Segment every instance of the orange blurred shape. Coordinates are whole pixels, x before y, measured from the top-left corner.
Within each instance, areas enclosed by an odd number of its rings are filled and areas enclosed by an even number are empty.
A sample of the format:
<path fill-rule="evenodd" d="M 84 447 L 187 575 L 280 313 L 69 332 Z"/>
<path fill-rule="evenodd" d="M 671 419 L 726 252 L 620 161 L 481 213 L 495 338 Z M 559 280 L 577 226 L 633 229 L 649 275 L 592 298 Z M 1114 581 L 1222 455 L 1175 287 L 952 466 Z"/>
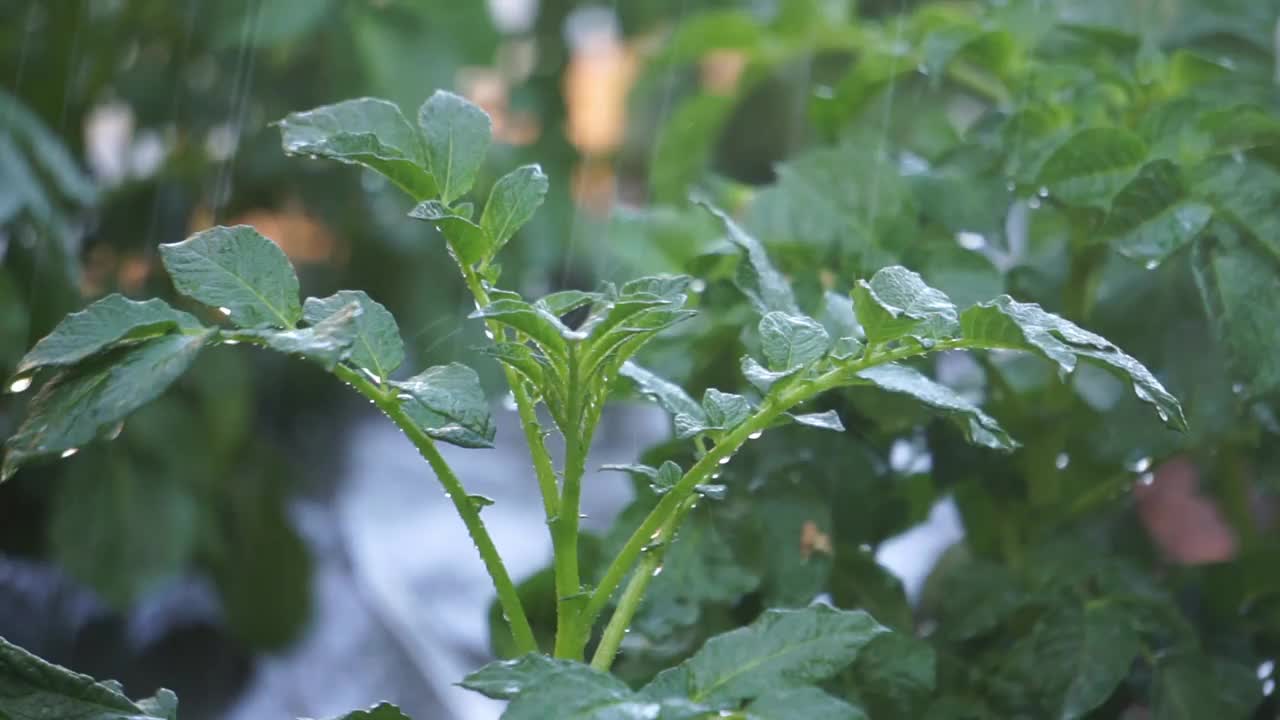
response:
<path fill-rule="evenodd" d="M 700 63 L 700 80 L 703 88 L 711 94 L 722 95 L 731 95 L 735 92 L 740 78 L 747 64 L 748 56 L 743 52 L 738 50 L 721 49 L 710 51 L 703 56 Z"/>
<path fill-rule="evenodd" d="M 1136 485 L 1134 490 L 1139 516 L 1150 537 L 1170 561 L 1182 565 L 1195 565 L 1224 562 L 1234 557 L 1237 551 L 1237 541 L 1234 533 L 1212 501 L 1199 493 L 1199 472 L 1195 464 L 1187 457 L 1175 457 L 1159 466 Z"/>
<path fill-rule="evenodd" d="M 801 546 L 801 555 L 804 560 L 808 560 L 814 552 L 830 555 L 833 550 L 830 536 L 820 530 L 815 522 L 806 520 L 802 527 Z"/>
<path fill-rule="evenodd" d="M 572 172 L 571 191 L 575 203 L 585 210 L 599 216 L 606 216 L 612 209 L 616 196 L 616 176 L 612 163 L 604 160 L 596 160 L 588 158 L 576 164 Z"/>
<path fill-rule="evenodd" d="M 274 242 L 294 261 L 302 263 L 330 263 L 344 266 L 349 256 L 348 248 L 323 224 L 293 204 L 281 210 L 256 209 L 247 211 L 221 224 L 228 225 L 249 225 Z M 194 210 L 189 221 L 189 232 L 194 233 L 214 226 L 215 218 L 207 207 L 201 206 Z"/>
<path fill-rule="evenodd" d="M 569 141 L 584 155 L 601 155 L 610 153 L 622 144 L 626 127 L 626 98 L 635 78 L 637 67 L 637 54 L 634 49 L 623 45 L 612 31 L 604 29 L 588 31 L 575 46 L 564 77 L 564 96 L 568 111 L 567 134 Z"/>
<path fill-rule="evenodd" d="M 460 93 L 486 111 L 491 116 L 494 139 L 505 144 L 516 146 L 528 145 L 536 141 L 541 133 L 541 124 L 536 116 L 529 112 L 509 110 L 509 82 L 500 70 L 492 67 L 469 67 L 459 70 L 457 83 Z"/>

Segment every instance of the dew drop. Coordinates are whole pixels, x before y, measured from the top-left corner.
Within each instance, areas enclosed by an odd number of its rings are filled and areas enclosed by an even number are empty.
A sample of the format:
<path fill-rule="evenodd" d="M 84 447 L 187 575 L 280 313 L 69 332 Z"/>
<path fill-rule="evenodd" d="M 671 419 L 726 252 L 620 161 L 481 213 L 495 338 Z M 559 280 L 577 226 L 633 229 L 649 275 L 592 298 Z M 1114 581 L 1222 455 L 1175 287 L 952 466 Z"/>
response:
<path fill-rule="evenodd" d="M 763 435 L 763 430 L 758 430 L 753 432 L 748 435 L 748 439 L 753 440 L 759 439 Z"/>
<path fill-rule="evenodd" d="M 218 312 L 225 316 L 230 316 L 232 312 L 230 308 L 226 307 L 219 307 Z"/>
<path fill-rule="evenodd" d="M 732 456 L 726 456 L 719 459 L 718 462 L 719 465 L 724 465 L 730 462 Z"/>
<path fill-rule="evenodd" d="M 1029 209 L 1033 210 L 1037 210 L 1041 207 L 1042 203 L 1039 197 L 1034 197 L 1027 201 L 1027 205 Z"/>
<path fill-rule="evenodd" d="M 979 233 L 967 231 L 960 231 L 955 234 L 955 241 L 964 249 L 972 251 L 978 251 L 982 249 L 986 246 L 986 240 L 984 236 Z"/>
<path fill-rule="evenodd" d="M 1070 465 L 1070 456 L 1065 452 L 1060 452 L 1055 458 L 1055 467 L 1059 470 L 1064 470 Z"/>
<path fill-rule="evenodd" d="M 1152 464 L 1152 458 L 1145 456 L 1134 461 L 1127 466 L 1130 471 L 1137 473 L 1144 473 L 1148 471 Z"/>
<path fill-rule="evenodd" d="M 713 480 L 719 479 L 721 477 L 721 473 L 720 472 L 716 472 L 712 474 L 711 473 L 710 479 Z"/>
<path fill-rule="evenodd" d="M 658 577 L 663 571 L 663 565 L 657 565 L 652 572 L 652 577 Z"/>
<path fill-rule="evenodd" d="M 70 448 L 63 451 L 60 457 L 63 459 L 70 458 L 78 453 L 78 448 Z"/>
<path fill-rule="evenodd" d="M 444 496 L 447 499 L 451 499 L 452 497 L 451 493 L 445 491 Z"/>
<path fill-rule="evenodd" d="M 241 341 L 233 339 L 224 339 L 222 342 L 223 345 L 232 346 L 239 345 Z"/>
<path fill-rule="evenodd" d="M 487 328 L 484 331 L 484 335 L 491 341 L 495 339 L 494 333 Z"/>
<path fill-rule="evenodd" d="M 690 288 L 692 292 L 697 293 L 701 293 L 705 291 L 706 287 L 706 282 L 701 279 L 694 279 L 690 284 Z"/>
<path fill-rule="evenodd" d="M 1259 664 L 1256 671 L 1257 677 L 1259 680 L 1263 680 L 1269 677 L 1275 670 L 1275 662 L 1271 660 L 1266 660 Z"/>
<path fill-rule="evenodd" d="M 1154 270 L 1159 267 L 1159 261 L 1153 259 L 1145 262 L 1144 264 L 1144 268 L 1149 271 Z"/>
<path fill-rule="evenodd" d="M 1038 189 L 1037 195 L 1041 198 L 1048 198 L 1050 194 L 1049 188 L 1043 186 Z"/>
<path fill-rule="evenodd" d="M 1154 484 L 1154 474 L 1150 472 L 1145 472 L 1138 479 L 1138 484 L 1145 487 L 1148 487 Z"/>
<path fill-rule="evenodd" d="M 1243 383 L 1237 382 L 1232 385 L 1232 392 L 1237 395 L 1243 394 L 1245 390 L 1245 387 Z"/>
<path fill-rule="evenodd" d="M 33 382 L 32 378 L 28 376 L 15 379 L 9 386 L 9 392 L 16 394 L 21 393 L 29 389 Z"/>

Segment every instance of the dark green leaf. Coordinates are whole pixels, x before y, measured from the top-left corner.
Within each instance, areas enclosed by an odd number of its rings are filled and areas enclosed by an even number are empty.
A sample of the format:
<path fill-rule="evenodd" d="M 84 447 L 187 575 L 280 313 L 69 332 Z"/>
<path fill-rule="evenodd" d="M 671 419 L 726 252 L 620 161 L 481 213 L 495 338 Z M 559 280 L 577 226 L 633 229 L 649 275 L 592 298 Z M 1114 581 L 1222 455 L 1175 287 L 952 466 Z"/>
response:
<path fill-rule="evenodd" d="M 162 259 L 177 291 L 219 311 L 238 326 L 247 328 L 265 326 L 292 328 L 301 317 L 298 280 L 286 255 L 277 245 L 249 226 L 242 225 L 233 227 L 216 227 L 198 233 L 179 243 L 160 245 Z"/>
<path fill-rule="evenodd" d="M 151 716 L 115 688 L 86 676 L 47 662 L 0 638 L 0 716 L 13 720 L 48 720 L 53 718 L 75 720 L 150 720 Z"/>
<path fill-rule="evenodd" d="M 776 311 L 797 315 L 801 315 L 788 281 L 772 264 L 762 244 L 743 230 L 735 221 L 722 211 L 708 204 L 704 204 L 708 211 L 721 221 L 730 242 L 739 248 L 745 255 L 745 261 L 739 264 L 735 281 L 739 288 L 749 299 L 760 314 Z"/>
<path fill-rule="evenodd" d="M 330 720 L 411 720 L 397 706 L 384 702 L 376 705 L 366 710 L 358 710 L 335 717 Z"/>
<path fill-rule="evenodd" d="M 1193 255 L 1193 266 L 1204 303 L 1215 333 L 1225 347 L 1232 369 L 1250 398 L 1280 391 L 1280 353 L 1276 348 L 1277 330 L 1280 326 L 1280 266 L 1243 240 L 1231 227 L 1216 223 L 1212 229 L 1215 238 L 1197 246 Z"/>
<path fill-rule="evenodd" d="M 758 326 L 764 355 L 771 371 L 780 372 L 807 366 L 823 356 L 830 346 L 830 337 L 823 326 L 808 316 L 796 316 L 774 311 L 764 315 Z"/>
<path fill-rule="evenodd" d="M 1040 169 L 1036 182 L 1048 190 L 1049 196 L 1060 202 L 1073 206 L 1107 208 L 1117 193 L 1130 182 L 1147 158 L 1147 149 L 1141 138 L 1129 130 L 1117 128 L 1099 127 L 1079 131 L 1054 151 Z"/>
<path fill-rule="evenodd" d="M 1127 678 L 1132 664 L 1140 650 L 1139 638 L 1132 628 L 1129 617 L 1112 606 L 1093 605 L 1085 608 L 1083 612 L 1049 616 L 1037 634 L 1038 651 L 1035 655 L 1040 663 L 1041 682 L 1062 687 L 1061 705 L 1056 708 L 1055 717 L 1066 720 L 1084 717 L 1107 700 L 1116 688 Z"/>
<path fill-rule="evenodd" d="M 8 479 L 23 465 L 35 460 L 76 449 L 113 431 L 130 413 L 154 399 L 187 370 L 212 335 L 211 331 L 193 335 L 173 335 L 152 339 L 107 353 L 90 363 L 64 370 L 44 385 L 32 401 L 25 420 L 16 433 L 5 442 L 6 454 L 0 480 Z"/>
<path fill-rule="evenodd" d="M 949 388 L 930 379 L 910 367 L 896 364 L 887 364 L 864 369 L 856 375 L 885 391 L 908 395 L 931 407 L 953 416 L 969 441 L 990 448 L 1009 451 L 1019 446 L 999 424 L 976 405 Z"/>
<path fill-rule="evenodd" d="M 548 190 L 548 179 L 538 165 L 527 165 L 512 171 L 501 178 L 494 184 L 483 212 L 480 224 L 489 237 L 488 259 L 497 254 L 521 226 L 529 220 L 543 201 Z"/>
<path fill-rule="evenodd" d="M 432 367 L 405 381 L 390 384 L 404 394 L 405 409 L 417 419 L 421 418 L 415 407 L 446 420 L 444 424 L 424 424 L 423 428 L 430 436 L 466 447 L 490 447 L 496 430 L 488 402 L 475 371 L 463 365 L 453 362 L 447 365 Z"/>
<path fill-rule="evenodd" d="M 685 696 L 698 703 L 727 703 L 761 697 L 771 692 L 810 685 L 830 678 L 852 662 L 867 643 L 886 630 L 864 612 L 836 610 L 826 606 L 816 605 L 801 610 L 768 610 L 751 625 L 712 638 L 690 659 L 678 666 L 662 672 L 640 692 L 644 697 L 657 698 Z"/>
<path fill-rule="evenodd" d="M 571 661 L 551 658 L 540 653 L 531 653 L 512 660 L 495 661 L 466 676 L 459 685 L 494 699 L 508 700 L 562 672 L 571 670 L 576 666 Z"/>
<path fill-rule="evenodd" d="M 438 194 L 435 181 L 428 170 L 422 141 L 417 131 L 392 102 L 371 98 L 360 98 L 289 115 L 280 122 L 283 149 L 290 154 L 330 158 L 345 163 L 363 165 L 385 176 L 418 202 Z"/>
<path fill-rule="evenodd" d="M 882 343 L 910 335 L 926 340 L 948 337 L 957 329 L 955 306 L 944 293 L 927 285 L 918 274 L 900 266 L 891 266 L 874 273 L 870 281 L 860 280 L 853 290 L 853 301 L 857 316 L 869 342 Z"/>
<path fill-rule="evenodd" d="M 315 326 L 338 313 L 354 302 L 362 310 L 354 319 L 356 341 L 351 350 L 350 359 L 352 363 L 369 371 L 384 381 L 400 366 L 404 358 L 404 347 L 395 318 L 387 309 L 362 291 L 344 290 L 322 299 L 306 298 L 303 309 L 303 319 L 310 325 Z"/>
<path fill-rule="evenodd" d="M 439 189 L 440 198 L 447 206 L 470 189 L 491 142 L 491 122 L 487 113 L 462 97 L 446 91 L 438 90 L 420 107 L 418 120 L 424 134 L 427 163 Z"/>
<path fill-rule="evenodd" d="M 620 680 L 608 674 L 578 663 L 569 663 L 554 674 L 517 695 L 502 716 L 504 720 L 544 720 L 551 717 L 567 720 L 655 720 L 661 711 L 661 704 L 641 698 Z"/>
<path fill-rule="evenodd" d="M 895 717 L 912 718 L 919 717 L 933 694 L 937 683 L 937 663 L 934 649 L 929 643 L 911 635 L 909 626 L 902 632 L 887 633 L 876 638 L 863 649 L 846 675 L 854 679 L 857 694 L 872 717 Z"/>
<path fill-rule="evenodd" d="M 867 714 L 861 709 L 830 695 L 816 687 L 801 687 L 797 688 L 775 690 L 764 695 L 749 705 L 749 718 L 761 720 L 791 720 L 797 718 L 807 718 L 829 720 L 868 720 Z"/>
<path fill-rule="evenodd" d="M 1063 373 L 1072 372 L 1079 358 L 1095 362 L 1115 375 L 1130 382 L 1138 398 L 1152 405 L 1165 423 L 1175 429 L 1186 430 L 1186 422 L 1180 404 L 1142 364 L 1105 339 L 1043 309 L 1038 304 L 1017 302 L 1006 295 L 966 309 L 960 319 L 963 337 L 967 345 L 990 349 L 1010 349 L 1036 352 L 1057 364 Z"/>
<path fill-rule="evenodd" d="M 701 432 L 712 431 L 730 431 L 747 420 L 751 413 L 751 405 L 745 397 L 735 394 L 722 392 L 714 388 L 710 388 L 705 392 L 702 404 L 702 412 L 698 415 L 678 414 L 675 418 L 677 436 L 683 438 L 691 437 Z"/>
<path fill-rule="evenodd" d="M 744 356 L 741 360 L 741 368 L 743 375 L 749 383 L 762 393 L 767 394 L 775 384 L 787 378 L 796 376 L 803 368 L 798 366 L 782 371 L 772 371 L 759 364 L 755 359 L 749 356 Z"/>
<path fill-rule="evenodd" d="M 318 363 L 328 371 L 332 371 L 336 365 L 350 356 L 359 336 L 359 320 L 364 311 L 359 301 L 352 301 L 344 307 L 322 319 L 317 324 L 299 330 L 246 330 L 241 335 L 259 340 L 267 347 L 278 352 L 300 356 Z"/>
<path fill-rule="evenodd" d="M 562 362 L 566 361 L 568 356 L 568 346 L 563 334 L 564 326 L 555 315 L 543 308 L 539 308 L 521 300 L 507 299 L 498 299 L 472 313 L 469 317 L 492 319 L 509 326 L 527 336 L 538 344 L 545 353 Z"/>
<path fill-rule="evenodd" d="M 1119 251 L 1127 256 L 1150 263 L 1159 263 L 1198 236 L 1208 223 L 1214 211 L 1211 206 L 1188 197 L 1187 187 L 1178 167 L 1168 160 L 1161 159 L 1147 164 L 1132 181 L 1118 193 L 1103 227 L 1103 234 L 1109 236 Z"/>
<path fill-rule="evenodd" d="M 1246 720 L 1262 699 L 1260 683 L 1251 668 L 1226 660 L 1206 656 L 1179 653 L 1160 659 L 1155 668 L 1155 678 L 1152 689 L 1152 720 L 1200 720 L 1208 718 L 1220 718 L 1224 720 Z"/>
<path fill-rule="evenodd" d="M 1274 210 L 1280 202 L 1280 171 L 1265 163 L 1253 161 L 1241 155 L 1215 158 L 1196 170 L 1196 177 L 1193 182 L 1197 195 L 1206 198 L 1217 209 L 1217 216 L 1232 221 L 1241 227 L 1276 259 L 1280 261 L 1280 218 Z"/>
<path fill-rule="evenodd" d="M 490 258 L 492 253 L 491 242 L 485 230 L 468 219 L 453 212 L 438 200 L 427 200 L 414 207 L 409 213 L 410 217 L 432 223 L 444 237 L 452 254 L 459 263 L 466 266 L 471 266 Z"/>
<path fill-rule="evenodd" d="M 15 371 L 17 375 L 27 374 L 41 368 L 72 365 L 118 343 L 163 335 L 179 328 L 199 328 L 199 323 L 194 317 L 174 309 L 160 299 L 136 302 L 114 293 L 98 301 L 79 312 L 69 315 L 60 322 L 51 333 L 42 339 L 22 358 Z"/>

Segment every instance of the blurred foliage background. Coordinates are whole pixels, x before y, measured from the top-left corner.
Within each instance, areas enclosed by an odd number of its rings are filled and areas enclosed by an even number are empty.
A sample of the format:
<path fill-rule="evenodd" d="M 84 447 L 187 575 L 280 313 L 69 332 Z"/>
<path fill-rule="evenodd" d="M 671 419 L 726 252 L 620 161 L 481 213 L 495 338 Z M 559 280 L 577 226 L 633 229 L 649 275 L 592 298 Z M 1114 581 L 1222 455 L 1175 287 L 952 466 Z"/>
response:
<path fill-rule="evenodd" d="M 1015 661 L 1044 621 L 1080 610 L 1044 601 L 1045 596 L 1124 592 L 1143 599 L 1155 634 L 1179 636 L 1188 625 L 1202 657 L 1228 656 L 1247 672 L 1280 649 L 1275 561 L 1277 330 L 1274 212 L 1276 205 L 1275 0 L 1192 0 L 929 3 L 886 0 L 659 0 L 601 5 L 555 0 L 0 0 L 0 376 L 65 314 L 106 293 L 169 297 L 155 248 L 213 224 L 249 223 L 281 244 L 298 267 L 308 296 L 362 287 L 397 315 L 414 365 L 468 358 L 479 341 L 443 247 L 421 224 L 404 222 L 405 201 L 371 174 L 283 155 L 272 122 L 291 112 L 361 95 L 388 97 L 410 112 L 434 88 L 454 88 L 494 115 L 496 142 L 482 186 L 516 163 L 540 162 L 553 181 L 546 205 L 506 252 L 503 283 L 532 295 L 655 271 L 693 272 L 706 282 L 702 314 L 649 359 L 692 390 L 734 384 L 748 314 L 727 282 L 733 266 L 708 217 L 686 204 L 694 190 L 738 211 L 816 307 L 824 291 L 901 261 L 963 303 L 1009 291 L 1101 332 L 1146 363 L 1186 402 L 1194 433 L 1176 438 L 1150 425 L 1108 379 L 1082 372 L 1069 383 L 1021 362 L 939 366 L 945 381 L 978 396 L 1027 447 L 1006 459 L 965 447 L 952 428 L 884 396 L 835 398 L 853 439 L 781 433 L 735 462 L 726 481 L 751 489 L 695 519 L 670 561 L 620 669 L 636 679 L 684 655 L 707 635 L 747 621 L 758 607 L 802 603 L 823 592 L 895 626 L 943 626 L 935 683 L 957 689 L 951 716 L 1026 706 Z M 0 485 L 0 585 L 21 618 L 47 612 L 50 626 L 3 627 L 15 641 L 55 660 L 75 655 L 85 671 L 129 680 L 118 655 L 86 657 L 84 627 L 110 635 L 67 601 L 82 586 L 123 617 L 180 577 L 201 579 L 222 610 L 197 624 L 211 666 L 234 688 L 250 653 L 287 647 L 307 617 L 309 554 L 285 508 L 290 496 L 326 493 L 349 404 L 321 374 L 262 354 L 214 351 L 172 392 L 137 415 L 119 439 Z M 1067 130 L 1096 125 L 1134 129 L 1162 156 L 1198 168 L 1203 156 L 1238 153 L 1247 174 L 1214 180 L 1223 208 L 1201 249 L 1126 247 L 1093 239 L 1124 235 L 1108 211 L 1050 199 L 1024 165 L 1043 162 Z M 930 582 L 918 611 L 869 552 L 924 518 L 940 497 L 955 498 L 967 533 Z M 1178 121 L 1246 104 L 1261 115 L 1203 140 Z M 911 713 L 924 681 L 907 677 L 901 694 L 868 701 Z M 126 668 L 154 671 L 174 648 L 144 644 Z M 1171 641 L 1178 672 L 1211 676 L 1200 656 Z M 14 428 L 25 397 L 0 395 L 0 438 Z M 1172 479 L 1165 494 L 1132 489 L 1159 466 Z M 981 619 L 958 617 L 947 596 L 993 610 Z M 1238 291 L 1212 303 L 1206 273 Z M 777 552 L 802 541 L 805 563 Z M 652 459 L 680 456 L 677 448 L 655 448 Z"/>

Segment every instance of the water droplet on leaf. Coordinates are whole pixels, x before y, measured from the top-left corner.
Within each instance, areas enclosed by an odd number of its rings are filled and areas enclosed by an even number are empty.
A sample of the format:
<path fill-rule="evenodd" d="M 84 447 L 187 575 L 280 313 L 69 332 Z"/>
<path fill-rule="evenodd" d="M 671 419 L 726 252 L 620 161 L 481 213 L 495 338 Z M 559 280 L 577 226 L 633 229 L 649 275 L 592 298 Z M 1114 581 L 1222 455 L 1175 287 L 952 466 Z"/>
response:
<path fill-rule="evenodd" d="M 78 448 L 70 448 L 63 451 L 60 457 L 63 459 L 70 458 L 78 453 Z"/>
<path fill-rule="evenodd" d="M 9 386 L 9 392 L 16 394 L 21 393 L 29 389 L 33 382 L 32 378 L 28 376 L 15 379 Z"/>

